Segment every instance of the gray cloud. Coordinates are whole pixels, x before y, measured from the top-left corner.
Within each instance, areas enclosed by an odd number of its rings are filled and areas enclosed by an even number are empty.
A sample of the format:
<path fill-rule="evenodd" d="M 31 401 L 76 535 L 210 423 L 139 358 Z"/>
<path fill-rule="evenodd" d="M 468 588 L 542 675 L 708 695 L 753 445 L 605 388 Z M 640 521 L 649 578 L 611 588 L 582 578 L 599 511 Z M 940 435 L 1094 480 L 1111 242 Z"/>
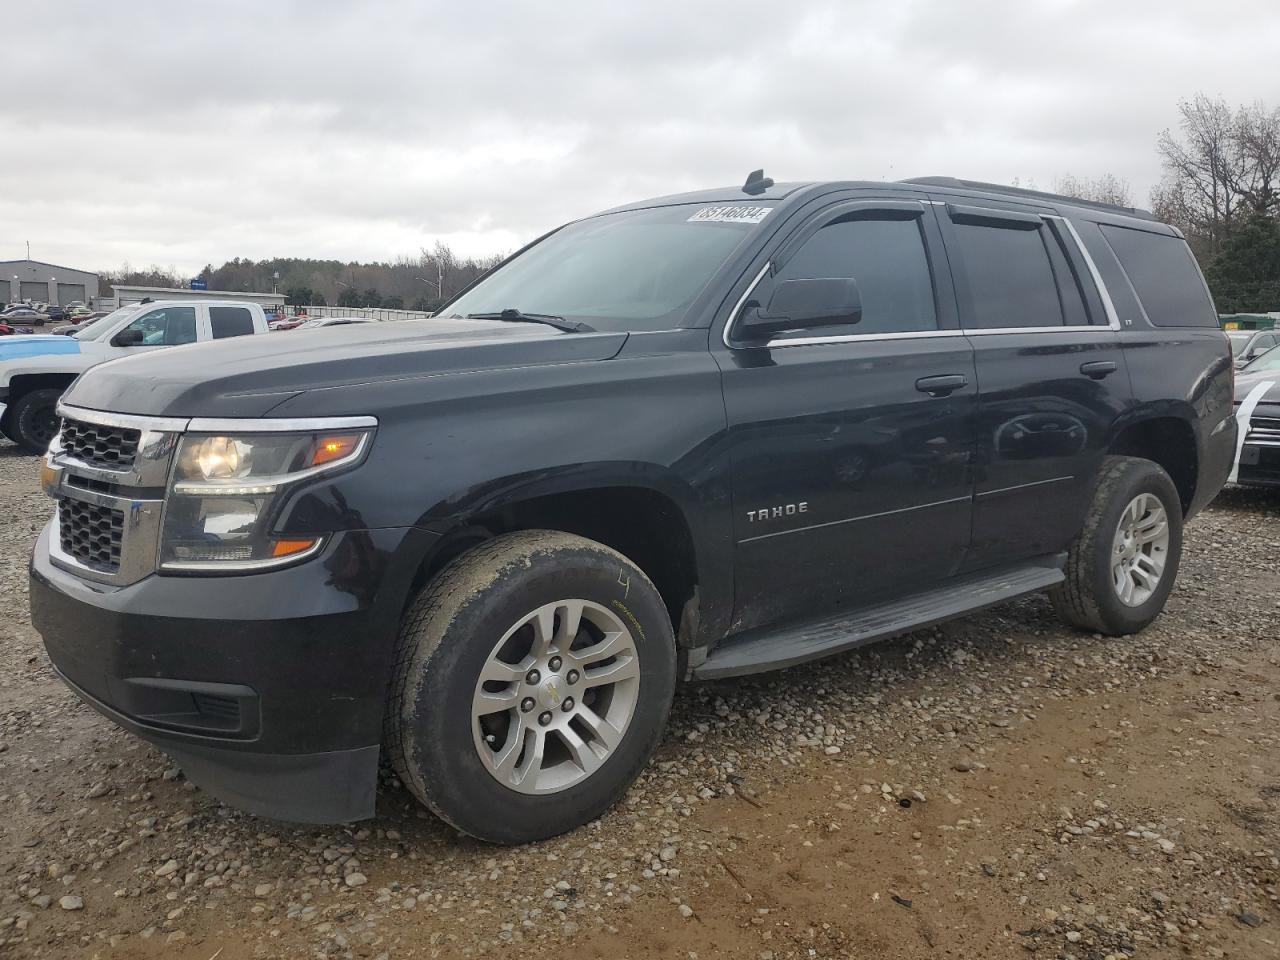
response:
<path fill-rule="evenodd" d="M 442 239 L 469 253 L 509 249 L 563 220 L 640 197 L 738 181 L 761 163 L 778 179 L 891 179 L 931 172 L 1050 185 L 1061 174 L 1122 176 L 1142 201 L 1159 175 L 1153 140 L 1176 120 L 1176 101 L 1200 90 L 1238 102 L 1280 99 L 1280 79 L 1258 52 L 1280 46 L 1273 0 L 1225 0 L 1221 3 L 1073 0 L 1025 2 L 690 2 L 517 4 L 277 2 L 209 2 L 197 6 L 135 1 L 36 4 L 6 28 L 6 53 L 0 60 L 0 256 L 20 256 L 28 238 L 38 258 L 91 268 L 155 262 L 188 271 L 233 256 L 302 255 L 384 260 Z"/>

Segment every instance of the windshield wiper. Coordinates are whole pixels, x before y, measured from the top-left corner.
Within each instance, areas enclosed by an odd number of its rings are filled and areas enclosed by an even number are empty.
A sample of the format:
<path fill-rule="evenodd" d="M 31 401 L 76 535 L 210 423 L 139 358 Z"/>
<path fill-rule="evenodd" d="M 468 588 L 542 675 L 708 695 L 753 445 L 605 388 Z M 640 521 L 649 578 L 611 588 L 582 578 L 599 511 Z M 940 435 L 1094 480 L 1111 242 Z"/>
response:
<path fill-rule="evenodd" d="M 466 315 L 466 319 L 496 320 L 496 321 L 538 323 L 549 325 L 566 332 L 576 333 L 583 332 L 595 332 L 594 328 L 582 322 L 567 320 L 559 316 L 540 314 L 529 314 L 513 308 L 509 308 L 498 312 L 471 313 Z"/>

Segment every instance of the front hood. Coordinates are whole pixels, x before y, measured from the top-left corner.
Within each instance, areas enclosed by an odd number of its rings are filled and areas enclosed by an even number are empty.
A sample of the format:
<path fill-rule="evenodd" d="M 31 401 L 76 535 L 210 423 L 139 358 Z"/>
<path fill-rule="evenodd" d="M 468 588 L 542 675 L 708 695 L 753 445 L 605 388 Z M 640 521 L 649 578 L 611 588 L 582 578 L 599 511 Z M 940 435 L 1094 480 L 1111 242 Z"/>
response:
<path fill-rule="evenodd" d="M 627 337 L 625 333 L 568 334 L 543 325 L 486 321 L 426 319 L 263 334 L 160 350 L 99 364 L 83 375 L 63 398 L 71 404 L 104 411 L 183 417 L 261 417 L 285 400 L 308 390 L 478 370 L 609 359 L 618 353 Z"/>
<path fill-rule="evenodd" d="M 1255 373 L 1237 374 L 1235 385 L 1235 403 L 1242 403 L 1259 384 L 1271 381 L 1272 385 L 1260 399 L 1260 403 L 1276 404 L 1280 403 L 1280 369 Z"/>
<path fill-rule="evenodd" d="M 80 342 L 69 336 L 55 335 L 15 335 L 0 342 L 0 362 L 17 359 L 51 355 L 68 355 L 80 353 Z"/>

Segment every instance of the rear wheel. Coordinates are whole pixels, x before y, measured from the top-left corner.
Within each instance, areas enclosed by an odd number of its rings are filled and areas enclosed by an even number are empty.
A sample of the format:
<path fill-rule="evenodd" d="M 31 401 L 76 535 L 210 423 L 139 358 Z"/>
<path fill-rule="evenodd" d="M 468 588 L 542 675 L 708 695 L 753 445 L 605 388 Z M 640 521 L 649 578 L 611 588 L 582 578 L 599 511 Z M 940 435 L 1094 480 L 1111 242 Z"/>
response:
<path fill-rule="evenodd" d="M 54 388 L 31 390 L 19 398 L 5 414 L 7 425 L 6 434 L 29 453 L 44 454 L 58 432 L 59 420 L 56 409 L 62 390 Z"/>
<path fill-rule="evenodd" d="M 675 651 L 670 620 L 662 599 L 642 571 L 620 554 L 599 543 L 563 533 L 534 531 L 496 537 L 458 558 L 421 592 L 404 618 L 385 740 L 393 763 L 408 788 L 433 811 L 463 832 L 497 843 L 520 843 L 557 835 L 598 817 L 616 801 L 642 769 L 660 740 L 675 686 Z"/>
<path fill-rule="evenodd" d="M 1176 489 L 1165 469 L 1148 460 L 1125 457 L 1107 457 L 1084 528 L 1069 550 L 1065 582 L 1052 590 L 1050 596 L 1057 613 L 1071 625 L 1110 635 L 1134 634 L 1149 625 L 1163 609 L 1176 579 L 1182 544 L 1182 505 Z"/>

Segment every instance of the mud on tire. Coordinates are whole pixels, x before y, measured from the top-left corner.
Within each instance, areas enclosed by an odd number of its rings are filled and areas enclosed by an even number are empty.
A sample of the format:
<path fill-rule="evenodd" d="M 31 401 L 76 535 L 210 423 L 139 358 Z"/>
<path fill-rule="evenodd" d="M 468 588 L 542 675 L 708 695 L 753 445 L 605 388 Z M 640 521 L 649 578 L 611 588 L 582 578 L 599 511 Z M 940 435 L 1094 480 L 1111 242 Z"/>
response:
<path fill-rule="evenodd" d="M 403 618 L 383 741 L 396 771 L 411 792 L 441 818 L 463 832 L 494 843 L 522 843 L 557 835 L 597 818 L 613 805 L 644 767 L 660 741 L 677 679 L 672 622 L 657 590 L 640 569 L 616 551 L 585 538 L 552 531 L 529 531 L 494 537 L 457 558 L 427 584 L 411 604 Z M 603 666 L 588 664 L 590 651 L 611 652 L 600 644 L 623 633 L 630 640 L 627 680 L 608 686 L 607 699 L 590 701 L 586 683 L 604 684 L 604 672 L 628 658 L 605 659 Z M 509 745 L 527 768 L 537 743 L 548 780 L 522 780 L 503 752 Z M 591 725 L 608 713 L 621 717 L 625 708 L 631 712 L 619 736 L 614 726 L 596 743 Z M 563 603 L 587 603 L 574 637 L 563 634 L 575 620 Z M 503 702 L 492 714 L 479 717 L 477 703 L 488 696 Z M 538 648 L 539 683 L 528 682 Z M 615 692 L 626 683 L 625 698 L 614 702 Z M 530 670 L 518 673 L 510 664 L 523 664 Z M 538 636 L 555 637 L 539 648 Z M 566 705 L 577 691 L 584 700 Z"/>
<path fill-rule="evenodd" d="M 1058 615 L 1071 626 L 1109 635 L 1124 635 L 1138 632 L 1150 624 L 1162 611 L 1175 582 L 1181 554 L 1183 515 L 1180 498 L 1173 482 L 1164 469 L 1150 460 L 1128 457 L 1110 456 L 1105 459 L 1083 529 L 1069 549 L 1065 581 L 1050 592 L 1050 599 Z M 1166 527 L 1160 556 L 1162 567 L 1159 577 L 1149 589 L 1125 602 L 1116 583 L 1125 579 L 1116 573 L 1115 563 L 1126 551 L 1122 527 L 1148 522 L 1144 535 L 1157 529 L 1157 523 L 1125 515 L 1134 503 L 1156 505 L 1162 506 Z"/>

